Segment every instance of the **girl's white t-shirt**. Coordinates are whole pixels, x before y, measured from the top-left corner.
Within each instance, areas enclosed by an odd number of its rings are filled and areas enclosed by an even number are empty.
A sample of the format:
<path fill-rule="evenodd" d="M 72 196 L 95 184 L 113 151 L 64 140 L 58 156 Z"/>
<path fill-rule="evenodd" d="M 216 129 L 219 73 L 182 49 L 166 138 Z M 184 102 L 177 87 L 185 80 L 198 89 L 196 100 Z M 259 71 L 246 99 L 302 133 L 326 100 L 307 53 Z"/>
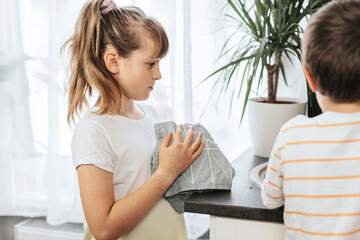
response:
<path fill-rule="evenodd" d="M 156 142 L 156 137 L 154 125 L 159 119 L 155 109 L 145 105 L 139 105 L 144 113 L 144 118 L 137 120 L 118 115 L 99 115 L 93 112 L 99 109 L 93 107 L 77 125 L 74 131 L 71 145 L 72 149 L 73 161 L 76 168 L 81 165 L 87 164 L 91 164 L 109 172 L 113 173 L 113 182 L 115 201 L 123 198 L 130 194 L 140 187 L 151 175 L 151 159 Z M 142 221 L 125 236 L 120 239 L 187 239 L 186 229 L 183 214 L 177 214 L 166 200 L 161 199 L 157 204 Z M 85 231 L 85 236 L 90 235 L 88 227 L 84 223 Z"/>

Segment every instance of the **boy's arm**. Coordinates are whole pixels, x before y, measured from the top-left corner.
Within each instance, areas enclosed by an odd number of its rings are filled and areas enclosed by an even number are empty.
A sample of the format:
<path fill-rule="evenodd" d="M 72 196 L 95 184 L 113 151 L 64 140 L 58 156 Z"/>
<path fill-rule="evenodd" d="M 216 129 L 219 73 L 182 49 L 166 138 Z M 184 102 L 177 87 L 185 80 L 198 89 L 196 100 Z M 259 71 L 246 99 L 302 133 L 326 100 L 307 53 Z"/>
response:
<path fill-rule="evenodd" d="M 277 140 L 273 148 L 269 161 L 265 179 L 264 180 L 261 191 L 261 196 L 264 206 L 271 209 L 280 207 L 284 205 L 283 188 L 283 178 L 282 169 L 280 169 L 281 157 L 278 149 L 280 146 L 278 145 L 279 141 Z"/>

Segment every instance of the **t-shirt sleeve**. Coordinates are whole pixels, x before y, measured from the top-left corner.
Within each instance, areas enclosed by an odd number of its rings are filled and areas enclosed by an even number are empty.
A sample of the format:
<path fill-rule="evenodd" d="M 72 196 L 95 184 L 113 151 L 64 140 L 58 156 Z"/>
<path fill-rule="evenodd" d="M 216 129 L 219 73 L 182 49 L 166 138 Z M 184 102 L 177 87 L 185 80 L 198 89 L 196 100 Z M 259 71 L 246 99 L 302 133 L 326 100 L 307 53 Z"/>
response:
<path fill-rule="evenodd" d="M 276 208 L 284 205 L 284 195 L 283 188 L 285 171 L 284 166 L 282 162 L 286 161 L 285 153 L 284 147 L 291 137 L 287 131 L 291 127 L 298 125 L 306 119 L 308 118 L 303 115 L 298 115 L 285 123 L 281 128 L 273 147 L 268 164 L 266 175 L 262 186 L 261 193 L 262 201 L 265 206 L 269 208 Z"/>
<path fill-rule="evenodd" d="M 282 155 L 278 148 L 282 146 L 282 136 L 281 132 L 280 132 L 274 144 L 274 146 L 270 156 L 267 169 L 265 178 L 262 187 L 261 192 L 261 196 L 263 204 L 267 207 L 273 209 L 284 205 L 283 186 L 283 171 L 280 164 L 281 162 Z"/>
<path fill-rule="evenodd" d="M 72 139 L 71 147 L 72 151 L 73 161 L 76 168 L 81 165 L 90 164 L 94 165 L 100 168 L 109 172 L 113 172 L 113 160 L 111 148 L 109 142 L 103 129 L 95 121 L 85 120 L 80 121 L 75 128 Z"/>

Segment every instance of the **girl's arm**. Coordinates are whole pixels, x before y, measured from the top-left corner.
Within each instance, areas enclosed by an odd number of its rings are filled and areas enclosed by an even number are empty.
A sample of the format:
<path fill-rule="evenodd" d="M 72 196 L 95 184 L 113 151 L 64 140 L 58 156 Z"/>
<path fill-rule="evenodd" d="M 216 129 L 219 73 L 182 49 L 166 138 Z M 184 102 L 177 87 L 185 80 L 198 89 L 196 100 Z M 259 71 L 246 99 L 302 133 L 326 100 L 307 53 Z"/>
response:
<path fill-rule="evenodd" d="M 191 129 L 182 143 L 182 136 L 181 127 L 177 127 L 173 143 L 170 147 L 171 133 L 167 134 L 162 143 L 159 150 L 159 165 L 157 170 L 141 187 L 131 194 L 126 197 L 115 202 L 113 186 L 113 174 L 97 167 L 93 165 L 82 165 L 77 168 L 82 203 L 86 219 L 90 229 L 95 238 L 99 240 L 106 239 L 117 239 L 134 227 L 152 208 L 163 195 L 177 177 L 186 170 L 189 166 L 200 154 L 204 146 L 201 140 L 201 132 L 197 137 L 193 144 L 191 144 L 193 137 L 193 129 Z"/>

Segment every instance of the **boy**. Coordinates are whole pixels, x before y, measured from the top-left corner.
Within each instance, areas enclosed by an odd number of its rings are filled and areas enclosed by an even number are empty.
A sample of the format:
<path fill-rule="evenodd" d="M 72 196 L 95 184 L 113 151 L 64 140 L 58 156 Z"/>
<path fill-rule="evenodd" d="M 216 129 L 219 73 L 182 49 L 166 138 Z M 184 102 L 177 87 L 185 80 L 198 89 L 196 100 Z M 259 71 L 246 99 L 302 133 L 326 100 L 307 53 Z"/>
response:
<path fill-rule="evenodd" d="M 305 32 L 302 44 L 303 67 L 306 78 L 311 88 L 316 94 L 323 113 L 315 118 L 309 118 L 305 116 L 297 116 L 286 123 L 282 128 L 275 143 L 270 159 L 265 180 L 262 187 L 262 196 L 263 204 L 269 208 L 276 208 L 284 205 L 285 239 L 360 239 L 360 0 L 343 0 L 329 3 L 313 15 Z"/>

